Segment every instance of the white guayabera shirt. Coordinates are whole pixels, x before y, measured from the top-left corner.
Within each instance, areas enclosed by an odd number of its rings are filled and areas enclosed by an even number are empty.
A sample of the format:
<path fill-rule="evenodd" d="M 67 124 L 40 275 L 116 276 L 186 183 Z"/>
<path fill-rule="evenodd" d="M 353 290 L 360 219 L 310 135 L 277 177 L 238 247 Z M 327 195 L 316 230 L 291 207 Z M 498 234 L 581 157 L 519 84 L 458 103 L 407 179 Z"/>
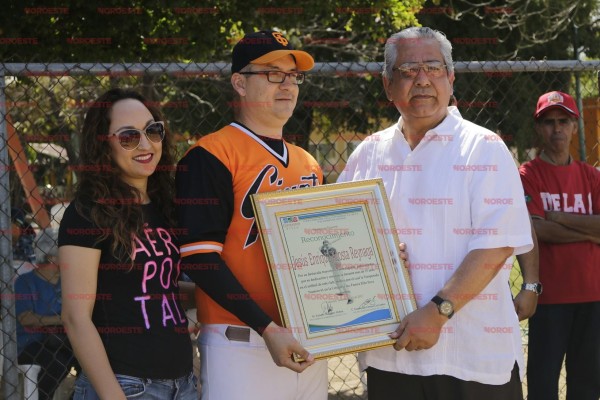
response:
<path fill-rule="evenodd" d="M 412 151 L 402 133 L 402 118 L 394 125 L 367 138 L 352 154 L 337 182 L 353 181 L 379 177 L 383 178 L 400 240 L 406 243 L 410 261 L 410 274 L 418 307 L 423 307 L 441 289 L 471 250 L 513 246 L 515 255 L 527 252 L 532 248 L 529 219 L 520 178 L 512 156 L 499 136 L 488 130 L 463 119 L 456 107 L 449 107 L 447 117 L 436 127 L 428 131 L 420 143 Z M 524 370 L 523 355 L 518 318 L 515 312 L 508 281 L 512 262 L 511 256 L 495 278 L 444 325 L 438 344 L 430 349 L 416 352 L 398 351 L 388 347 L 363 353 L 359 356 L 362 368 L 369 366 L 382 370 L 418 375 L 444 374 L 461 379 L 496 385 L 507 383 L 516 360 L 523 378 Z"/>

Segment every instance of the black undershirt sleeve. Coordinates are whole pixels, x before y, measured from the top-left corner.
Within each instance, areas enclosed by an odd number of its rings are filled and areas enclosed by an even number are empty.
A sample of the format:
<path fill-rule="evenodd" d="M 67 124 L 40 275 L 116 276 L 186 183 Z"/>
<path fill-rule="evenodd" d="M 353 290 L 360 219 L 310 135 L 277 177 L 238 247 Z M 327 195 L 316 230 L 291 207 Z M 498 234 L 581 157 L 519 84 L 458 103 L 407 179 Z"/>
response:
<path fill-rule="evenodd" d="M 181 245 L 205 241 L 224 243 L 234 210 L 234 198 L 231 172 L 212 154 L 202 147 L 197 147 L 190 150 L 177 166 L 176 175 L 176 201 L 178 216 L 178 238 Z M 272 320 L 250 296 L 217 252 L 188 255 L 181 258 L 181 270 L 199 287 L 217 303 L 260 334 Z"/>
<path fill-rule="evenodd" d="M 247 292 L 242 286 L 218 253 L 213 252 L 192 255 L 182 259 L 181 266 L 181 270 L 187 275 L 209 296 L 222 307 L 233 314 L 243 322 L 262 335 L 263 331 L 273 320 L 252 300 Z"/>

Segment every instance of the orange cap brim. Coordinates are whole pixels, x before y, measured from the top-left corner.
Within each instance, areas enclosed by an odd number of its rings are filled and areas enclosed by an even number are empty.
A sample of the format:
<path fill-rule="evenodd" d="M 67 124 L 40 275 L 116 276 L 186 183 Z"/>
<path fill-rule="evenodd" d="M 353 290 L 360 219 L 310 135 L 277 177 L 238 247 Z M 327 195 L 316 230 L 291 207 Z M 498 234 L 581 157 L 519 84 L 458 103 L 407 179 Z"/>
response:
<path fill-rule="evenodd" d="M 313 57 L 309 54 L 303 51 L 297 50 L 274 50 L 258 58 L 251 61 L 252 64 L 266 64 L 281 58 L 287 55 L 291 55 L 294 56 L 296 62 L 296 66 L 299 71 L 308 71 L 314 67 L 314 61 Z"/>

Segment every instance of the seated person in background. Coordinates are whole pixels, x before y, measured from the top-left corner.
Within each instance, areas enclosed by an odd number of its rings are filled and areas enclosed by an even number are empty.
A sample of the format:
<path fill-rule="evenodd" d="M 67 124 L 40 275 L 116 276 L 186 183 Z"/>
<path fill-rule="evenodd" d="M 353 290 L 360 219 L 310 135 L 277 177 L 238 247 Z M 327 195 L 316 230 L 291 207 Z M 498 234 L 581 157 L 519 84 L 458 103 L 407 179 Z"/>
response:
<path fill-rule="evenodd" d="M 61 291 L 59 269 L 57 259 L 58 250 L 57 246 L 58 230 L 54 228 L 43 230 L 35 237 L 34 248 L 36 259 L 36 269 L 18 277 L 15 283 L 17 328 L 18 364 L 39 364 L 41 368 L 38 379 L 39 400 L 52 399 L 55 391 L 66 376 L 74 362 L 73 352 L 66 338 L 60 317 L 61 311 Z"/>

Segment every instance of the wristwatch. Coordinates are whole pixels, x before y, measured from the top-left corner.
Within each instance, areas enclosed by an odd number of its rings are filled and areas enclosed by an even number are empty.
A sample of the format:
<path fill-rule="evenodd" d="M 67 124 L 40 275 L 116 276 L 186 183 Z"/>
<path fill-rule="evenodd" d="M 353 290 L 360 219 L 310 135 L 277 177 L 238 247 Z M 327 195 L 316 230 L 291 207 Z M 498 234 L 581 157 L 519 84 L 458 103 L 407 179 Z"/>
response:
<path fill-rule="evenodd" d="M 446 316 L 449 320 L 454 314 L 454 306 L 452 302 L 448 300 L 442 298 L 436 295 L 431 300 L 437 307 L 440 314 Z"/>
<path fill-rule="evenodd" d="M 543 288 L 542 283 L 538 282 L 536 283 L 523 283 L 521 289 L 522 290 L 527 290 L 532 291 L 538 295 L 539 295 L 543 292 Z"/>

